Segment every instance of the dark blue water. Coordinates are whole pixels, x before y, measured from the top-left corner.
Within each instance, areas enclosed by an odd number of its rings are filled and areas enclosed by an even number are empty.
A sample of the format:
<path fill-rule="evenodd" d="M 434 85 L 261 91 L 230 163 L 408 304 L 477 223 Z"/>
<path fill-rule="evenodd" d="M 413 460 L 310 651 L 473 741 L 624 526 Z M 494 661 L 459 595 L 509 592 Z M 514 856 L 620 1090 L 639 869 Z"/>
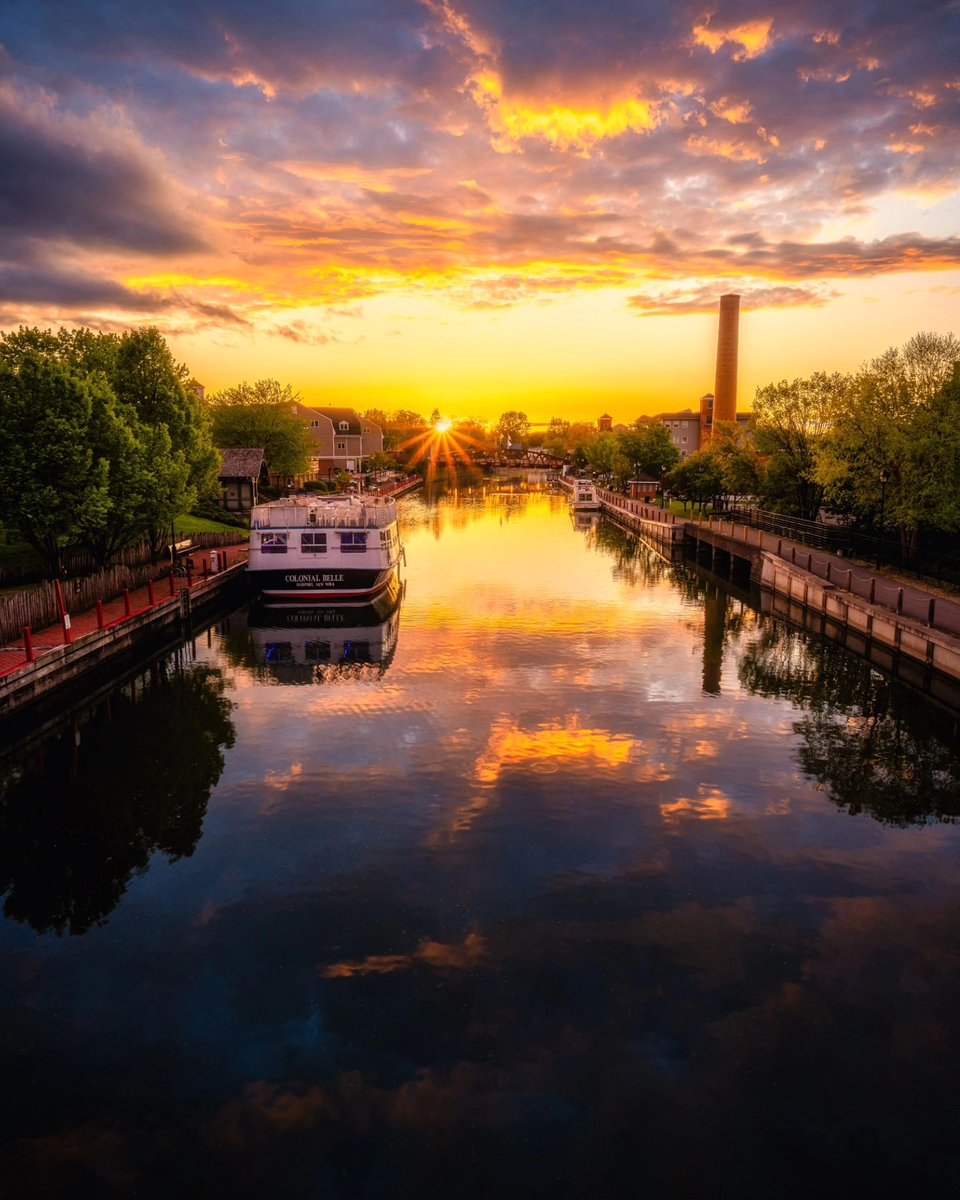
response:
<path fill-rule="evenodd" d="M 12 1195 L 389 1197 L 415 1195 L 584 1197 L 953 1194 L 960 1179 L 955 1132 L 960 950 L 957 718 L 830 647 L 769 619 L 604 525 L 578 531 L 558 497 L 469 493 L 405 503 L 406 594 L 379 614 L 239 613 L 4 766 L 0 788 L 0 992 L 5 1112 L 0 1175 Z"/>

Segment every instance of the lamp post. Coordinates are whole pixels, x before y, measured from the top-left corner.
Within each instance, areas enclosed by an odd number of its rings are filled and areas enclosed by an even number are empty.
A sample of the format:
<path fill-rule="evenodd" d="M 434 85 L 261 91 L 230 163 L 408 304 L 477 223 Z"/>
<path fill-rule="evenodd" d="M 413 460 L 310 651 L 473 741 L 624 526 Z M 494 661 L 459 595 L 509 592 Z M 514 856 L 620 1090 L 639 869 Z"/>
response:
<path fill-rule="evenodd" d="M 886 485 L 889 480 L 889 476 L 886 469 L 882 468 L 879 475 L 879 480 L 881 484 L 881 491 L 878 534 L 878 541 L 876 561 L 877 566 L 879 567 L 881 559 L 884 523 L 885 491 Z"/>
<path fill-rule="evenodd" d="M 665 464 L 660 464 L 658 472 L 658 480 L 660 495 L 660 506 L 662 510 L 665 506 L 664 484 L 663 479 L 665 468 Z"/>

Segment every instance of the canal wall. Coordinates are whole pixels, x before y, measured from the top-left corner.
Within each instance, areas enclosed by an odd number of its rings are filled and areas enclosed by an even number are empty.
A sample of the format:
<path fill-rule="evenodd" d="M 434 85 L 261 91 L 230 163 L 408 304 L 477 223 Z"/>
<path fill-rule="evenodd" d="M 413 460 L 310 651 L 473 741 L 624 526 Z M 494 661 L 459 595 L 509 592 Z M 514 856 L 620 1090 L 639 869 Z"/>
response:
<path fill-rule="evenodd" d="M 688 522 L 654 507 L 598 488 L 602 510 L 620 524 L 665 546 L 683 542 L 700 563 L 706 556 L 715 573 L 759 584 L 767 611 L 778 611 L 772 595 L 807 614 L 800 622 L 824 630 L 828 625 L 835 640 L 848 638 L 851 648 L 889 671 L 894 660 L 908 660 L 921 670 L 960 681 L 960 602 L 907 585 L 845 559 L 724 518 Z"/>
<path fill-rule="evenodd" d="M 864 642 L 884 648 L 888 654 L 903 655 L 950 678 L 960 679 L 960 639 L 927 623 L 861 597 L 835 583 L 821 579 L 805 569 L 769 552 L 761 554 L 761 587 L 818 616 L 821 620 L 850 631 Z M 929 603 L 936 604 L 932 596 Z"/>
<path fill-rule="evenodd" d="M 43 645 L 34 661 L 25 660 L 8 668 L 0 678 L 0 719 L 6 718 L 55 695 L 59 702 L 79 687 L 87 687 L 115 669 L 121 659 L 147 655 L 188 635 L 194 619 L 216 604 L 242 600 L 249 588 L 245 560 L 217 574 L 196 580 L 176 592 L 117 620 L 108 621 L 105 628 L 93 628 L 83 633 L 82 614 L 74 618 L 72 642 L 55 646 Z"/>

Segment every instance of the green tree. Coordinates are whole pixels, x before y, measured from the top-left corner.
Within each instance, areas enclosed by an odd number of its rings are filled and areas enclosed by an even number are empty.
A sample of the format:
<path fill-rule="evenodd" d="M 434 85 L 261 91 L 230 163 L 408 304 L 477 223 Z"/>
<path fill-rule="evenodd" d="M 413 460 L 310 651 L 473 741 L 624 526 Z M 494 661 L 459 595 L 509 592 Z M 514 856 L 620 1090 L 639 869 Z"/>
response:
<path fill-rule="evenodd" d="M 621 452 L 630 462 L 634 468 L 653 478 L 659 479 L 663 471 L 670 471 L 680 461 L 680 455 L 670 436 L 669 430 L 662 424 L 644 423 L 623 431 L 617 434 Z"/>
<path fill-rule="evenodd" d="M 619 443 L 616 435 L 608 432 L 598 433 L 594 432 L 593 438 L 582 447 L 587 463 L 594 474 L 601 476 L 609 476 L 613 474 L 615 461 L 619 454 Z"/>
<path fill-rule="evenodd" d="M 207 413 L 196 395 L 186 387 L 189 376 L 188 368 L 175 362 L 165 341 L 156 329 L 144 327 L 122 335 L 119 340 L 111 380 L 115 396 L 135 412 L 141 425 L 153 431 L 155 449 L 170 446 L 164 459 L 155 459 L 158 474 L 145 499 L 146 532 L 155 553 L 169 531 L 169 509 L 174 506 L 177 513 L 188 510 L 199 497 L 215 494 L 219 468 L 219 457 L 213 445 Z"/>
<path fill-rule="evenodd" d="M 820 372 L 807 379 L 784 380 L 758 389 L 754 402 L 754 415 L 757 449 L 767 459 L 767 470 L 761 483 L 764 506 L 810 520 L 816 519 L 823 501 L 824 489 L 816 474 L 816 457 L 818 449 L 832 426 L 833 415 L 849 389 L 849 377 L 837 373 L 830 375 Z"/>
<path fill-rule="evenodd" d="M 41 556 L 53 575 L 62 573 L 61 551 L 88 535 L 103 522 L 110 510 L 109 461 L 94 452 L 96 412 L 108 411 L 114 400 L 105 384 L 97 379 L 84 379 L 68 366 L 45 358 L 34 351 L 24 351 L 14 368 L 0 362 L 0 519 L 5 527 L 15 529 Z"/>
<path fill-rule="evenodd" d="M 721 472 L 723 493 L 734 498 L 759 495 L 763 468 L 761 457 L 757 451 L 753 435 L 737 423 L 720 421 L 715 424 L 709 448 Z"/>
<path fill-rule="evenodd" d="M 262 448 L 270 471 L 283 475 L 294 476 L 306 474 L 310 465 L 312 446 L 308 427 L 296 413 L 294 406 L 302 402 L 300 396 L 288 385 L 282 385 L 274 379 L 263 379 L 251 384 L 245 382 L 214 394 L 209 401 L 213 442 L 219 448 Z"/>
<path fill-rule="evenodd" d="M 688 502 L 699 506 L 702 512 L 705 505 L 721 493 L 723 488 L 723 478 L 717 459 L 707 450 L 700 450 L 690 455 L 679 463 L 670 473 L 665 482 L 671 492 L 683 501 L 685 509 Z"/>
<path fill-rule="evenodd" d="M 885 501 L 885 517 L 898 526 L 905 552 L 915 553 L 922 529 L 955 529 L 960 501 L 960 460 L 956 366 L 960 358 L 960 344 L 954 336 L 920 333 L 899 349 L 890 349 L 860 370 L 838 406 L 830 434 L 818 448 L 815 473 L 832 508 L 874 525 L 878 522 L 881 500 Z"/>

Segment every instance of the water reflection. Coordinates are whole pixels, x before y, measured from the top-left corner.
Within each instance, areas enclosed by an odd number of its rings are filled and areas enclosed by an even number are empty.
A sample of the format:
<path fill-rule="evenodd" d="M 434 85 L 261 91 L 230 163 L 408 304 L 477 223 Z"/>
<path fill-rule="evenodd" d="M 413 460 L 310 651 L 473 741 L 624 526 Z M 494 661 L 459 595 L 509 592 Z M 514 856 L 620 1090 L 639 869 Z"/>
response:
<path fill-rule="evenodd" d="M 0 925 L 0 1004 L 6 1017 L 0 1069 L 18 1106 L 7 1127 L 15 1161 L 39 1195 L 92 1181 L 101 1194 L 360 1197 L 489 1196 L 791 1196 L 829 1190 L 954 1194 L 960 1167 L 951 1132 L 958 1048 L 956 826 L 847 821 L 799 764 L 802 721 L 878 712 L 874 677 L 852 676 L 844 651 L 795 637 L 689 569 L 663 560 L 602 522 L 586 536 L 573 529 L 562 497 L 466 494 L 407 505 L 408 590 L 390 670 L 354 665 L 335 675 L 337 686 L 281 687 L 253 638 L 263 627 L 239 614 L 198 648 L 202 670 L 224 672 L 237 732 L 193 858 L 132 888 L 108 926 L 68 943 L 36 937 L 12 920 Z M 68 810 L 56 832 L 80 833 Z"/>
<path fill-rule="evenodd" d="M 137 689 L 115 693 L 76 725 L 72 723 L 22 761 L 7 765 L 0 783 L 0 895 L 5 895 L 4 914 L 41 932 L 80 934 L 103 922 L 117 906 L 134 876 L 146 872 L 153 854 L 161 851 L 171 863 L 193 854 L 201 836 L 208 799 L 224 768 L 223 750 L 235 744 L 222 673 L 207 667 L 185 672 L 158 671 Z"/>
<path fill-rule="evenodd" d="M 397 648 L 403 585 L 395 574 L 388 589 L 373 601 L 361 604 L 282 606 L 253 603 L 243 620 L 243 613 L 233 617 L 223 646 L 232 664 L 248 667 L 259 682 L 302 685 L 342 681 L 373 667 L 379 676 L 389 668 Z"/>
<path fill-rule="evenodd" d="M 740 682 L 753 693 L 786 697 L 806 714 L 793 726 L 802 739 L 797 755 L 804 770 L 821 784 L 830 800 L 853 815 L 864 813 L 883 823 L 901 827 L 931 821 L 955 821 L 960 815 L 960 742 L 957 715 L 937 706 L 828 643 L 820 642 L 779 622 L 768 622 L 740 659 Z"/>

